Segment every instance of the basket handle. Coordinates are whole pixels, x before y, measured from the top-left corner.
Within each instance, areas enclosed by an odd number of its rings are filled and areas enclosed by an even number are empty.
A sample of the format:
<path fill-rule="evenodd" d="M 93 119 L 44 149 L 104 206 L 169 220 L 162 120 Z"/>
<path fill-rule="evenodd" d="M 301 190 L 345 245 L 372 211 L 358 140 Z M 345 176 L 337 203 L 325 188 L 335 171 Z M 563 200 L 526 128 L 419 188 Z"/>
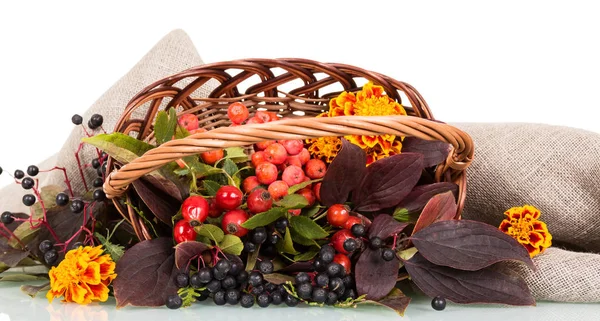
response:
<path fill-rule="evenodd" d="M 450 125 L 413 116 L 340 116 L 338 117 L 324 117 L 288 119 L 262 124 L 255 124 L 231 127 L 222 127 L 202 133 L 198 133 L 182 139 L 167 142 L 147 152 L 140 157 L 110 173 L 103 187 L 107 197 L 111 199 L 121 196 L 132 182 L 146 174 L 158 169 L 168 163 L 184 157 L 208 151 L 232 147 L 247 146 L 258 142 L 270 140 L 291 140 L 333 136 L 337 137 L 349 135 L 364 135 L 369 136 L 387 134 L 391 134 L 399 136 L 411 136 L 427 140 L 438 140 L 451 144 L 453 148 L 444 166 L 444 170 L 450 168 L 460 173 L 463 179 L 463 172 L 470 164 L 473 158 L 474 150 L 471 137 L 461 130 Z"/>

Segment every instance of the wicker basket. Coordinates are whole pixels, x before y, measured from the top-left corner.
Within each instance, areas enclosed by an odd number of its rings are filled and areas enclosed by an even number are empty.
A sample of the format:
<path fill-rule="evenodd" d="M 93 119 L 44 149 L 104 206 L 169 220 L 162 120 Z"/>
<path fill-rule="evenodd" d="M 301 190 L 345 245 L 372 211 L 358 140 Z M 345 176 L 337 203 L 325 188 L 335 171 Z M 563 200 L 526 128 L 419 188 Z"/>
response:
<path fill-rule="evenodd" d="M 136 216 L 132 208 L 126 208 L 116 199 L 124 195 L 130 183 L 172 161 L 206 151 L 236 146 L 250 146 L 254 143 L 267 140 L 296 139 L 331 136 L 392 134 L 447 142 L 453 147 L 446 161 L 437 167 L 435 177 L 436 181 L 452 181 L 459 185 L 457 219 L 464 205 L 466 190 L 465 170 L 472 160 L 474 148 L 470 136 L 455 127 L 435 121 L 423 97 L 410 85 L 375 72 L 343 64 L 324 63 L 303 59 L 247 59 L 209 64 L 187 70 L 154 83 L 144 89 L 131 100 L 114 130 L 152 142 L 154 118 L 159 110 L 176 107 L 179 114 L 193 113 L 199 118 L 200 126 L 210 131 L 165 143 L 126 165 L 121 166 L 110 159 L 109 166 L 110 173 L 104 185 L 104 190 L 124 216 L 129 218 L 140 240 L 151 238 L 141 218 Z M 369 116 L 313 117 L 327 110 L 330 98 L 337 96 L 342 91 L 355 91 L 361 88 L 356 81 L 368 81 L 384 87 L 386 94 L 404 105 L 409 116 Z M 242 101 L 253 114 L 258 108 L 275 111 L 287 120 L 262 124 L 228 127 L 227 106 L 234 101 Z M 219 82 L 208 98 L 195 97 L 198 89 L 209 82 Z M 140 110 L 146 110 L 145 115 L 139 116 Z"/>

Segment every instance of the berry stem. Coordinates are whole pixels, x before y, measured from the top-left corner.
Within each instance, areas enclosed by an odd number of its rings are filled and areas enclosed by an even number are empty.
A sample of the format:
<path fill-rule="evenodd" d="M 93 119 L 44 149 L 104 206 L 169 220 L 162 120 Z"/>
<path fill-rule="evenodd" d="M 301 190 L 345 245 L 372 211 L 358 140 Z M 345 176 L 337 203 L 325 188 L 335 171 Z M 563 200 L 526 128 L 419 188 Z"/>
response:
<path fill-rule="evenodd" d="M 1 222 L 0 225 L 8 234 L 7 240 L 9 240 L 13 238 L 19 243 L 23 250 L 24 249 L 26 248 L 26 245 L 22 243 L 22 241 L 8 228 L 3 224 Z M 7 236 L 3 234 L 3 236 L 4 236 L 6 237 Z"/>
<path fill-rule="evenodd" d="M 47 219 L 47 211 L 45 207 L 44 201 L 42 198 L 40 193 L 38 189 L 39 181 L 40 180 L 36 179 L 36 186 L 32 188 L 33 191 L 35 195 L 38 199 L 44 215 L 43 220 L 46 221 Z"/>
<path fill-rule="evenodd" d="M 396 249 L 396 245 L 398 234 L 395 234 L 393 238 L 393 243 L 392 250 L 395 250 Z"/>
<path fill-rule="evenodd" d="M 84 144 L 82 143 L 80 143 L 78 149 L 75 154 L 75 158 L 76 158 L 78 165 L 78 169 L 84 185 L 86 192 L 89 192 L 89 189 L 86 182 L 85 176 L 83 172 L 81 162 L 79 156 L 79 154 L 82 149 Z"/>
<path fill-rule="evenodd" d="M 91 137 L 91 136 L 87 130 L 86 129 L 84 125 L 82 124 L 80 125 L 84 132 L 87 137 Z"/>
<path fill-rule="evenodd" d="M 74 195 L 66 169 L 67 168 L 61 167 L 56 166 L 52 168 L 52 169 L 40 171 L 41 172 L 50 172 L 54 170 L 58 170 L 62 171 L 65 178 L 65 181 L 64 181 L 67 186 L 68 189 L 71 197 L 74 197 Z"/>

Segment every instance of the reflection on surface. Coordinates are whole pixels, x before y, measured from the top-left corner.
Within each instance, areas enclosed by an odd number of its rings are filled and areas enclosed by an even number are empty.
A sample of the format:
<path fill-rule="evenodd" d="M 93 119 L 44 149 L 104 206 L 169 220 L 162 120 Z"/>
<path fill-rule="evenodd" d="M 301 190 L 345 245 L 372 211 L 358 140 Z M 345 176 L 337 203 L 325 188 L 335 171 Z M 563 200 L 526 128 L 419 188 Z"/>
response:
<path fill-rule="evenodd" d="M 64 304 L 57 300 L 49 305 L 43 294 L 32 300 L 19 290 L 19 285 L 14 283 L 0 283 L 0 321 L 42 321 L 46 320 L 55 321 L 67 320 L 72 321 L 150 321 L 155 320 L 192 321 L 215 320 L 218 315 L 218 321 L 249 321 L 253 320 L 272 321 L 304 321 L 337 320 L 349 321 L 360 320 L 377 321 L 382 320 L 425 321 L 507 321 L 511 320 L 528 321 L 583 320 L 600 321 L 600 304 L 579 304 L 539 303 L 537 307 L 511 307 L 486 305 L 464 306 L 449 303 L 446 310 L 439 312 L 432 309 L 428 298 L 418 298 L 411 303 L 404 318 L 398 317 L 395 313 L 380 307 L 372 306 L 362 306 L 356 309 L 346 309 L 307 307 L 288 308 L 287 306 L 273 306 L 266 309 L 256 307 L 247 310 L 239 306 L 216 306 L 210 302 L 199 303 L 189 308 L 174 311 L 163 308 L 136 308 L 128 307 L 116 311 L 114 299 L 102 304 L 93 304 L 86 306 L 74 304 Z"/>

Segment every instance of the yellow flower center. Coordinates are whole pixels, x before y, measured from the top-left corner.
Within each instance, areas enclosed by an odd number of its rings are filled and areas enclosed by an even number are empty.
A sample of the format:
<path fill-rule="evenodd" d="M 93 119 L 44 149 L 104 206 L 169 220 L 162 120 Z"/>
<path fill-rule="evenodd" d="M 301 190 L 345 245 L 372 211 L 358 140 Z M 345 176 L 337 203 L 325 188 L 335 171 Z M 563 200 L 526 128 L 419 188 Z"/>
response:
<path fill-rule="evenodd" d="M 370 96 L 362 100 L 358 99 L 354 105 L 354 115 L 359 116 L 376 116 L 399 115 L 403 115 L 402 111 L 399 107 L 400 105 L 396 102 L 392 100 L 387 96 L 378 97 L 374 96 Z"/>

